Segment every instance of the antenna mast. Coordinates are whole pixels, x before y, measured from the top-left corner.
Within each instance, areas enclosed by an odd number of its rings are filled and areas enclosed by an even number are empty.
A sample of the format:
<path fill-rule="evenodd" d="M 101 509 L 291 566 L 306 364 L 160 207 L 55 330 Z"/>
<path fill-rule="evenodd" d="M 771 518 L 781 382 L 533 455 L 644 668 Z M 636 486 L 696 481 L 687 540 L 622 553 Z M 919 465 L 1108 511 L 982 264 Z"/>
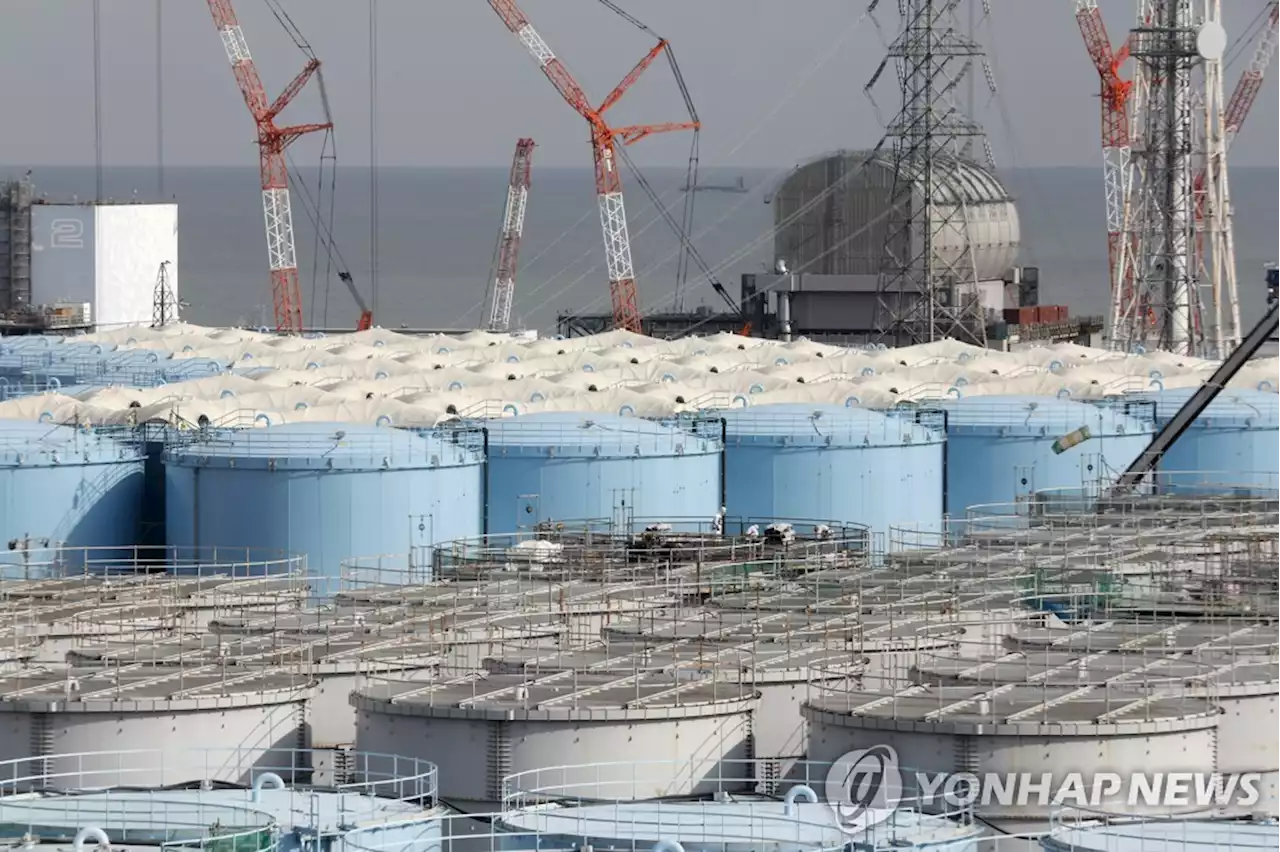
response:
<path fill-rule="evenodd" d="M 896 64 L 900 81 L 900 110 L 885 130 L 891 143 L 894 172 L 883 269 L 878 286 L 876 329 L 881 339 L 896 346 L 951 338 L 986 346 L 986 320 L 980 300 L 974 254 L 968 231 L 968 204 L 976 200 L 962 172 L 969 166 L 963 155 L 965 146 L 984 134 L 981 126 L 956 103 L 956 91 L 964 77 L 983 56 L 979 45 L 961 31 L 956 15 L 961 0 L 898 0 L 904 27 L 865 89 L 869 94 L 890 62 Z M 868 11 L 873 11 L 880 0 L 873 0 Z"/>

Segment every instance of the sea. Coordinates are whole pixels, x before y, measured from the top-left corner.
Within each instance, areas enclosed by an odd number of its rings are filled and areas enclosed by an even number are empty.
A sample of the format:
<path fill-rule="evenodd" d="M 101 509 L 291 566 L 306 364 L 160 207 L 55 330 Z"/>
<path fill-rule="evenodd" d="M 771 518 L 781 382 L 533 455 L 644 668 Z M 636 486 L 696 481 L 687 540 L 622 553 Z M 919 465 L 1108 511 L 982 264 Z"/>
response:
<path fill-rule="evenodd" d="M 336 271 L 347 267 L 384 328 L 477 328 L 484 320 L 507 184 L 507 168 L 378 168 L 376 186 L 369 169 L 351 166 L 321 174 L 303 169 L 292 201 L 305 317 L 309 327 L 353 328 L 360 313 Z M 171 199 L 179 204 L 178 280 L 184 320 L 209 325 L 270 323 L 271 303 L 257 169 L 236 167 L 103 168 L 103 196 L 117 201 Z M 608 285 L 591 172 L 539 167 L 535 164 L 521 248 L 512 324 L 553 334 L 560 313 L 609 311 Z M 1075 315 L 1104 313 L 1108 297 L 1102 170 L 1091 168 L 1004 169 L 999 175 L 1018 203 L 1022 237 L 1020 263 L 1041 268 L 1041 303 L 1068 305 Z M 771 191 L 790 166 L 776 169 L 703 169 L 699 182 L 732 184 L 742 177 L 746 193 L 699 192 L 695 197 L 693 243 L 719 280 L 736 296 L 741 274 L 773 267 Z M 680 294 L 675 288 L 680 241 L 649 198 L 632 181 L 626 197 L 640 305 L 644 311 L 723 306 L 706 279 L 695 267 Z M 1236 168 L 1231 173 L 1241 311 L 1246 325 L 1265 305 L 1264 264 L 1277 261 L 1277 168 Z M 91 167 L 33 167 L 36 193 L 53 201 L 94 197 L 97 174 Z M 643 172 L 664 207 L 679 219 L 684 201 L 684 169 L 651 168 Z M 0 167 L 0 176 L 16 177 L 28 167 Z M 332 232 L 332 243 L 316 237 Z"/>

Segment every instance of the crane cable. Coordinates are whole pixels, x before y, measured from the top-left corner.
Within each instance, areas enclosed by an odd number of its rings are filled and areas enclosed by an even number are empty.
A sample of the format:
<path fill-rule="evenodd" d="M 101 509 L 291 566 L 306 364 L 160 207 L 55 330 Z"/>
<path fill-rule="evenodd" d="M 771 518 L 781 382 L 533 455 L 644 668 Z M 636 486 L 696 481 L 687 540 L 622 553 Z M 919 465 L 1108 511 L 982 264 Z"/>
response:
<path fill-rule="evenodd" d="M 717 159 L 726 160 L 732 157 L 760 133 L 785 106 L 792 102 L 797 92 L 838 54 L 861 27 L 869 15 L 865 10 L 830 46 L 824 53 L 817 56 L 796 78 L 792 85 L 755 123 L 746 133 L 734 136 L 735 143 L 722 154 L 716 154 Z M 573 267 L 595 255 L 598 249 L 593 247 L 529 290 L 525 297 L 534 296 L 559 279 Z M 576 222 L 563 232 L 550 244 L 529 261 L 530 266 L 585 222 L 596 211 L 588 210 Z M 600 269 L 599 261 L 576 278 L 540 301 L 547 302 L 557 298 Z M 695 237 L 703 236 L 716 228 L 752 198 L 745 194 L 742 199 L 732 206 L 716 221 L 701 229 Z M 641 236 L 660 220 L 660 216 L 655 216 L 631 231 L 633 237 Z M 747 251 L 737 253 L 728 260 L 712 267 L 719 270 L 748 252 L 763 239 L 759 237 L 749 243 Z M 646 274 L 674 258 L 677 252 L 683 250 L 683 246 L 645 269 Z M 585 312 L 600 303 L 604 297 L 598 296 L 582 307 Z M 791 169 L 785 168 L 771 173 L 770 179 L 781 176 Z M 780 223 L 765 236 L 770 236 L 787 223 Z M 677 190 L 667 190 L 666 196 Z M 474 311 L 474 306 L 467 313 Z"/>
<path fill-rule="evenodd" d="M 102 62 L 101 43 L 101 11 L 100 0 L 92 0 L 92 31 L 93 95 L 94 109 L 93 113 L 95 166 L 95 201 L 103 202 L 104 185 L 103 164 L 103 153 L 101 67 Z"/>
<path fill-rule="evenodd" d="M 266 5 L 279 23 L 289 36 L 299 50 L 303 52 L 309 59 L 318 61 L 313 49 L 301 31 L 281 4 L 279 0 L 265 0 Z"/>
<path fill-rule="evenodd" d="M 598 0 L 598 2 L 635 27 L 661 43 L 690 121 L 694 126 L 686 170 L 685 191 L 680 225 L 676 224 L 674 218 L 666 209 L 661 197 L 652 190 L 643 174 L 620 146 L 617 150 L 650 199 L 656 210 L 672 229 L 681 244 L 681 251 L 677 258 L 674 299 L 677 309 L 681 309 L 687 284 L 688 267 L 691 260 L 702 270 L 716 291 L 732 304 L 732 299 L 726 295 L 718 280 L 709 274 L 708 268 L 693 244 L 690 233 L 693 227 L 699 159 L 700 119 L 672 47 L 669 42 L 611 0 Z"/>
<path fill-rule="evenodd" d="M 323 243 L 326 249 L 327 271 L 336 267 L 340 274 L 346 272 L 349 268 L 333 236 L 332 221 L 332 213 L 330 217 L 330 222 L 326 224 L 323 217 L 322 198 L 313 198 L 305 182 L 295 175 L 298 170 L 291 154 L 286 151 L 286 156 L 289 165 L 288 176 L 291 189 L 298 194 L 303 201 L 303 211 L 309 223 L 315 229 L 317 236 L 317 245 Z M 327 315 L 322 313 L 322 322 L 327 320 Z"/>
<path fill-rule="evenodd" d="M 1251 49 L 1263 30 L 1270 25 L 1269 16 L 1273 11 L 1276 4 L 1273 2 L 1265 4 L 1253 20 L 1241 33 L 1235 40 L 1222 63 L 1225 68 L 1229 68 Z"/>
<path fill-rule="evenodd" d="M 368 27 L 369 55 L 370 163 L 369 191 L 370 203 L 370 281 L 371 295 L 370 306 L 374 317 L 378 317 L 379 299 L 379 209 L 380 205 L 378 171 L 379 167 L 378 102 L 379 83 L 378 78 L 378 0 L 369 0 L 368 10 L 369 20 Z"/>
<path fill-rule="evenodd" d="M 310 325 L 316 327 L 315 319 L 320 265 L 320 250 L 322 243 L 326 246 L 324 279 L 325 286 L 322 315 L 322 325 L 327 326 L 327 313 L 334 261 L 333 226 L 336 202 L 336 174 L 337 162 L 336 137 L 331 127 L 325 134 L 321 147 L 314 205 L 317 216 L 311 216 L 309 209 L 304 208 L 316 230 L 316 239 L 313 245 L 312 272 L 310 307 Z M 329 160 L 328 222 L 322 234 L 322 209 L 326 199 L 325 186 L 325 162 Z M 295 181 L 305 194 L 305 185 L 300 176 Z M 295 168 L 290 157 L 290 176 Z M 306 200 L 311 203 L 310 195 L 306 195 Z"/>

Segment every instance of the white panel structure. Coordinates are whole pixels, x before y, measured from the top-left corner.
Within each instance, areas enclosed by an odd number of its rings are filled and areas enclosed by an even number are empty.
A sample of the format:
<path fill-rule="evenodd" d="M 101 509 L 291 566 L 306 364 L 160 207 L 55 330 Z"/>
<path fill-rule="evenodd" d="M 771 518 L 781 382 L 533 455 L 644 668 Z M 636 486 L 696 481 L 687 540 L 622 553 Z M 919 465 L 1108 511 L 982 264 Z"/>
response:
<path fill-rule="evenodd" d="M 94 309 L 95 324 L 100 328 L 152 323 L 153 299 L 160 263 L 169 261 L 168 275 L 171 294 L 174 298 L 181 299 L 179 276 L 177 204 L 129 204 L 125 205 L 104 205 L 96 207 L 96 275 Z"/>
<path fill-rule="evenodd" d="M 169 260 L 169 282 L 172 295 L 179 299 L 177 204 L 112 204 L 96 205 L 51 204 L 32 206 L 32 302 L 37 305 L 90 303 L 92 318 L 100 330 L 127 325 L 150 325 L 155 284 L 161 262 Z"/>
<path fill-rule="evenodd" d="M 35 204 L 31 210 L 31 269 L 32 283 L 31 302 L 36 305 L 95 303 L 96 233 L 95 207 L 84 205 L 51 205 Z"/>

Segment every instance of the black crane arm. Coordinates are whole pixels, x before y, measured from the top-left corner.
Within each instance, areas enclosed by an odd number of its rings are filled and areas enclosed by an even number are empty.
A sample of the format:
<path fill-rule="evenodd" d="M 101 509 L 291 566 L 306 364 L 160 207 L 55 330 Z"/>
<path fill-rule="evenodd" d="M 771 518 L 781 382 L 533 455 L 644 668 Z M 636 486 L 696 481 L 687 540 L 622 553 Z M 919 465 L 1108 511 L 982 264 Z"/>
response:
<path fill-rule="evenodd" d="M 1200 387 L 1156 435 L 1149 446 L 1141 453 L 1118 480 L 1111 490 L 1112 496 L 1120 496 L 1130 491 L 1149 473 L 1154 469 L 1168 450 L 1213 401 L 1230 380 L 1276 331 L 1280 320 L 1276 311 L 1280 306 L 1273 302 L 1264 317 L 1249 333 L 1239 346 L 1227 357 L 1207 382 Z"/>

